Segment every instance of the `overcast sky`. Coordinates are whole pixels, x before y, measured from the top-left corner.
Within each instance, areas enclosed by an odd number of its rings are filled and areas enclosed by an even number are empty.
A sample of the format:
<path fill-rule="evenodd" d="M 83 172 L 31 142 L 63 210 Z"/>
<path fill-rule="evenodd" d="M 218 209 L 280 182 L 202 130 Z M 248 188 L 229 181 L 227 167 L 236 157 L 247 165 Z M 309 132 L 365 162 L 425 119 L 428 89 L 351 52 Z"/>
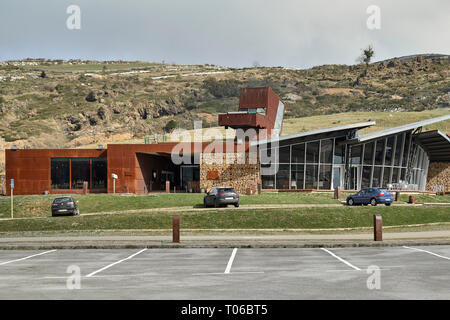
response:
<path fill-rule="evenodd" d="M 298 0 L 90 0 L 0 0 L 0 60 L 9 60 L 30 57 L 37 58 L 111 60 L 135 60 L 190 64 L 208 63 L 236 67 L 251 66 L 256 60 L 260 65 L 302 68 L 325 64 L 353 64 L 363 47 L 372 44 L 376 52 L 375 61 L 392 57 L 420 53 L 450 53 L 450 0 L 409 1 L 405 0 L 312 0 L 308 1 Z M 81 30 L 71 30 L 66 27 L 67 7 L 74 4 L 81 8 Z M 370 5 L 376 5 L 380 8 L 381 28 L 373 30 L 367 28 L 366 22 L 370 15 L 365 12 Z"/>

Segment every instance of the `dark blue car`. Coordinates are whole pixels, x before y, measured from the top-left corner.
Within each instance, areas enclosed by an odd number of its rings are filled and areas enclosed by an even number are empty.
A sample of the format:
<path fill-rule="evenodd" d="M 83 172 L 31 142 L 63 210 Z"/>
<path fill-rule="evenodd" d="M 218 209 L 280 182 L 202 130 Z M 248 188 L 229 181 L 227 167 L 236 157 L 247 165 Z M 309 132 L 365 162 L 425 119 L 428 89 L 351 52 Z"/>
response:
<path fill-rule="evenodd" d="M 346 201 L 348 205 L 353 206 L 351 205 L 361 204 L 366 205 L 370 204 L 375 207 L 377 204 L 385 204 L 386 206 L 390 206 L 394 199 L 391 193 L 387 189 L 375 188 L 363 188 L 362 190 L 355 194 L 348 196 Z"/>

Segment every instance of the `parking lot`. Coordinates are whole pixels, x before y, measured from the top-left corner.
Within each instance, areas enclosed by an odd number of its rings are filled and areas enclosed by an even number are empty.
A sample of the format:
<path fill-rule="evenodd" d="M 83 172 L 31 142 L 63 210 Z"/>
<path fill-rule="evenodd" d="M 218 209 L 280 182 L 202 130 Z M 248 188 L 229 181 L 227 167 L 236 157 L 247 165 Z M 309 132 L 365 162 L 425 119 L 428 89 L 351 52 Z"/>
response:
<path fill-rule="evenodd" d="M 100 249 L 52 250 L 0 250 L 0 299 L 450 299 L 450 246 L 423 246 L 419 247 L 322 248 L 226 249 Z"/>

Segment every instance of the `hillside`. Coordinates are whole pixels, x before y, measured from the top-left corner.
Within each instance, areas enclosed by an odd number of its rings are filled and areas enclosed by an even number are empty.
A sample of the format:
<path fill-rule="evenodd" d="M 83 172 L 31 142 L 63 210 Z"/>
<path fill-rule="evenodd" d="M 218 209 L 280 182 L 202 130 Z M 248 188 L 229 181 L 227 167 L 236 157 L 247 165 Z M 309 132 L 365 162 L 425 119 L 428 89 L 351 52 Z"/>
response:
<path fill-rule="evenodd" d="M 48 147 L 81 147 L 106 141 L 132 141 L 156 133 L 161 133 L 169 120 L 174 119 L 180 127 L 192 129 L 194 120 L 203 120 L 203 127 L 217 126 L 217 113 L 236 110 L 238 104 L 239 87 L 270 86 L 287 102 L 285 117 L 285 134 L 306 129 L 303 117 L 348 113 L 350 122 L 354 121 L 353 112 L 361 112 L 361 117 L 375 119 L 375 114 L 425 111 L 448 112 L 450 88 L 450 72 L 448 56 L 424 56 L 418 55 L 407 59 L 397 58 L 370 64 L 367 71 L 365 65 L 327 65 L 306 69 L 264 68 L 266 67 L 237 69 L 219 67 L 211 65 L 177 65 L 157 63 L 113 61 L 102 62 L 73 60 L 69 61 L 34 59 L 19 61 L 0 62 L 0 148 L 6 148 L 14 144 L 25 148 Z"/>

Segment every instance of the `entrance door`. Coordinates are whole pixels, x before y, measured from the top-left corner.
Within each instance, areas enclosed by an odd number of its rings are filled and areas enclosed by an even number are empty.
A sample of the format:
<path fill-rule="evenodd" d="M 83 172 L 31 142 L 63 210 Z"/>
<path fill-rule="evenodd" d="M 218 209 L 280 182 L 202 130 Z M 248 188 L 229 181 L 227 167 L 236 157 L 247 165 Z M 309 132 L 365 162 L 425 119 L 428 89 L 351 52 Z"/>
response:
<path fill-rule="evenodd" d="M 341 166 L 334 166 L 333 169 L 333 183 L 332 188 L 335 189 L 339 186 L 342 188 L 343 188 L 344 182 L 344 167 L 343 165 Z"/>
<path fill-rule="evenodd" d="M 357 166 L 352 166 L 354 167 L 350 167 L 350 182 L 349 189 L 354 190 L 360 190 L 361 186 L 360 188 L 361 167 Z"/>

